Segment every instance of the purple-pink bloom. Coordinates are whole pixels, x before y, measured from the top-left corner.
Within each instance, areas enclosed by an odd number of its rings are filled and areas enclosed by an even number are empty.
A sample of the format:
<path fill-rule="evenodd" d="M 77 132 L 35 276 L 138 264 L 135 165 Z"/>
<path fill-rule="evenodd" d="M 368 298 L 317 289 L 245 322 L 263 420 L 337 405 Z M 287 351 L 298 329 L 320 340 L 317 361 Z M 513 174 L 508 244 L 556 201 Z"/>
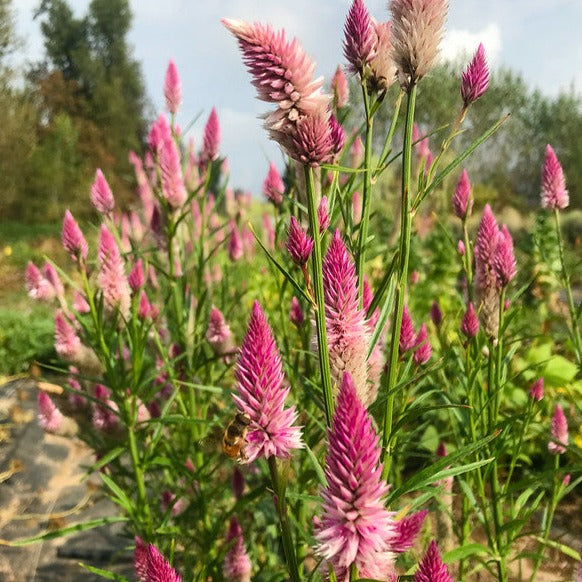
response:
<path fill-rule="evenodd" d="M 568 428 L 567 421 L 562 408 L 559 404 L 557 404 L 551 422 L 551 439 L 548 444 L 548 449 L 551 454 L 557 455 L 566 452 L 566 448 L 568 441 Z"/>
<path fill-rule="evenodd" d="M 428 510 L 424 509 L 394 522 L 395 530 L 395 536 L 390 545 L 391 550 L 397 553 L 402 553 L 410 549 L 413 545 L 424 523 Z"/>
<path fill-rule="evenodd" d="M 370 334 L 367 324 L 364 310 L 359 307 L 358 289 L 354 263 L 342 241 L 340 233 L 336 230 L 322 264 L 326 325 L 331 373 L 336 390 L 340 386 L 345 372 L 349 372 L 358 392 L 360 398 L 367 406 L 373 399 L 372 387 L 368 382 L 368 372 L 367 353 L 370 341 Z"/>
<path fill-rule="evenodd" d="M 338 582 L 348 581 L 351 564 L 357 566 L 359 577 L 390 580 L 394 556 L 389 549 L 395 534 L 395 526 L 392 514 L 385 509 L 383 500 L 389 488 L 382 477 L 379 439 L 374 429 L 372 419 L 357 394 L 356 388 L 350 376 L 345 373 L 337 399 L 331 427 L 328 432 L 328 448 L 325 471 L 327 485 L 321 490 L 322 502 L 322 517 L 314 523 L 314 535 L 317 541 L 316 552 L 333 566 Z"/>
<path fill-rule="evenodd" d="M 158 156 L 163 143 L 167 140 L 172 138 L 172 131 L 164 114 L 160 114 L 157 120 L 153 123 L 148 136 L 148 143 L 153 154 Z M 146 162 L 147 164 L 147 157 Z"/>
<path fill-rule="evenodd" d="M 132 291 L 135 293 L 142 287 L 145 285 L 145 273 L 143 267 L 143 263 L 140 257 L 136 262 L 131 271 L 128 277 L 128 283 Z"/>
<path fill-rule="evenodd" d="M 529 390 L 529 395 L 533 400 L 538 402 L 542 400 L 544 395 L 544 378 L 542 377 L 532 384 Z"/>
<path fill-rule="evenodd" d="M 416 344 L 416 336 L 411 316 L 409 311 L 407 305 L 404 305 L 403 310 L 400 336 L 399 341 L 399 350 L 400 354 L 403 354 L 414 347 Z"/>
<path fill-rule="evenodd" d="M 33 263 L 29 260 L 25 273 L 26 286 L 28 294 L 31 298 L 43 301 L 50 301 L 56 297 L 56 291 L 53 286 Z"/>
<path fill-rule="evenodd" d="M 84 295 L 79 292 L 80 291 L 75 290 L 73 296 L 73 301 L 72 306 L 75 311 L 80 314 L 90 313 L 90 307 Z"/>
<path fill-rule="evenodd" d="M 181 84 L 177 69 L 174 61 L 170 59 L 165 76 L 164 89 L 164 95 L 167 109 L 171 114 L 176 114 L 182 101 L 182 97 Z"/>
<path fill-rule="evenodd" d="M 370 64 L 372 74 L 371 78 L 372 86 L 377 90 L 384 91 L 389 88 L 396 79 L 396 68 L 392 56 L 392 22 L 378 22 L 372 19 L 372 21 L 377 38 L 376 54 Z"/>
<path fill-rule="evenodd" d="M 340 66 L 338 65 L 331 81 L 331 86 L 333 94 L 333 99 L 336 110 L 346 106 L 349 99 L 349 85 L 347 79 Z"/>
<path fill-rule="evenodd" d="M 419 365 L 423 365 L 427 363 L 432 355 L 432 348 L 428 338 L 426 326 L 423 322 L 415 338 L 415 349 L 413 357 L 415 364 Z"/>
<path fill-rule="evenodd" d="M 484 49 L 483 44 L 480 43 L 470 63 L 462 74 L 461 85 L 461 95 L 465 107 L 467 107 L 481 97 L 487 89 L 489 82 L 489 72 Z"/>
<path fill-rule="evenodd" d="M 224 577 L 227 582 L 250 582 L 251 576 L 251 561 L 246 551 L 241 527 L 236 517 L 231 518 L 229 529 L 226 540 L 229 545 L 229 549 L 225 557 L 223 565 L 223 573 Z"/>
<path fill-rule="evenodd" d="M 203 135 L 203 148 L 201 156 L 204 162 L 214 161 L 218 159 L 221 134 L 218 116 L 216 109 L 213 107 L 207 121 Z"/>
<path fill-rule="evenodd" d="M 40 391 L 37 398 L 38 414 L 38 421 L 41 428 L 48 433 L 56 433 L 61 428 L 63 421 L 63 415 L 47 393 Z"/>
<path fill-rule="evenodd" d="M 469 340 L 477 335 L 479 328 L 479 320 L 476 313 L 474 308 L 473 303 L 469 303 L 465 312 L 463 316 L 460 328 L 461 331 Z"/>
<path fill-rule="evenodd" d="M 62 302 L 64 298 L 64 288 L 60 278 L 57 271 L 51 262 L 46 261 L 43 268 L 43 276 L 50 286 L 51 285 L 54 291 L 54 296 L 58 298 Z"/>
<path fill-rule="evenodd" d="M 486 289 L 495 285 L 496 281 L 496 277 L 493 271 L 493 261 L 498 240 L 498 235 L 499 229 L 496 221 L 490 206 L 487 204 L 484 209 L 481 221 L 479 225 L 476 239 L 475 252 L 476 283 L 479 289 Z"/>
<path fill-rule="evenodd" d="M 353 141 L 352 145 L 350 149 L 350 166 L 355 169 L 360 167 L 364 159 L 364 149 L 362 141 L 360 135 L 356 135 Z"/>
<path fill-rule="evenodd" d="M 291 303 L 290 311 L 289 316 L 290 321 L 297 327 L 300 328 L 303 324 L 305 320 L 305 316 L 297 297 L 293 296 Z"/>
<path fill-rule="evenodd" d="M 457 243 L 457 251 L 460 256 L 464 256 L 466 252 L 466 250 L 465 245 L 463 240 L 459 239 Z"/>
<path fill-rule="evenodd" d="M 95 179 L 91 187 L 90 196 L 93 206 L 102 214 L 108 214 L 113 210 L 115 203 L 112 191 L 100 168 L 96 172 Z"/>
<path fill-rule="evenodd" d="M 434 300 L 431 306 L 430 312 L 430 316 L 432 321 L 437 328 L 442 324 L 443 315 L 437 300 Z"/>
<path fill-rule="evenodd" d="M 274 163 L 272 161 L 269 166 L 269 171 L 263 183 L 263 193 L 267 199 L 271 201 L 275 206 L 279 206 L 282 202 L 285 189 L 283 181 Z"/>
<path fill-rule="evenodd" d="M 471 186 L 466 169 L 464 169 L 457 183 L 452 201 L 453 209 L 456 216 L 462 220 L 464 220 L 470 216 L 473 204 L 473 201 L 471 197 Z"/>
<path fill-rule="evenodd" d="M 497 279 L 498 287 L 505 288 L 516 275 L 516 260 L 514 255 L 512 238 L 505 224 L 498 233 L 497 244 L 495 248 L 495 253 L 493 259 L 493 266 Z"/>
<path fill-rule="evenodd" d="M 324 163 L 331 163 L 337 153 L 338 141 L 337 124 L 332 125 L 331 117 L 327 111 L 323 111 L 313 115 L 305 116 L 299 119 L 296 124 L 296 129 L 291 145 L 287 148 L 290 156 L 294 159 L 312 167 L 316 167 Z"/>
<path fill-rule="evenodd" d="M 159 160 L 161 172 L 162 191 L 165 199 L 172 209 L 176 209 L 181 207 L 186 201 L 188 196 L 183 177 L 179 150 L 172 136 L 169 135 L 161 141 L 159 148 Z"/>
<path fill-rule="evenodd" d="M 57 310 L 55 314 L 55 350 L 59 356 L 66 360 L 73 361 L 77 359 L 81 353 L 82 349 L 81 341 L 72 325 L 67 320 L 65 316 L 61 310 Z"/>
<path fill-rule="evenodd" d="M 569 196 L 562 167 L 552 147 L 548 144 L 546 148 L 545 158 L 542 170 L 541 185 L 541 200 L 543 208 L 556 209 L 565 209 L 569 204 Z"/>
<path fill-rule="evenodd" d="M 228 254 L 231 261 L 236 262 L 242 258 L 244 254 L 243 243 L 239 232 L 235 222 L 231 220 L 230 227 L 230 235 L 228 243 Z"/>
<path fill-rule="evenodd" d="M 96 400 L 101 402 L 94 402 L 93 406 L 92 423 L 94 427 L 101 431 L 108 432 L 113 431 L 118 428 L 120 424 L 120 420 L 118 416 L 118 406 L 114 401 L 110 399 L 110 391 L 104 386 L 100 384 L 95 384 L 94 395 Z"/>
<path fill-rule="evenodd" d="M 449 574 L 446 566 L 443 562 L 435 539 L 430 544 L 424 557 L 414 575 L 415 582 L 453 582 L 453 581 Z"/>
<path fill-rule="evenodd" d="M 332 148 L 333 159 L 337 160 L 345 144 L 346 138 L 345 131 L 334 114 L 332 113 L 329 117 L 329 121 L 330 133 Z"/>
<path fill-rule="evenodd" d="M 232 350 L 233 348 L 231 336 L 232 336 L 231 330 L 220 310 L 214 306 L 212 306 L 210 312 L 208 326 L 206 333 L 206 339 L 215 353 L 221 355 Z"/>
<path fill-rule="evenodd" d="M 318 225 L 320 233 L 321 233 L 328 229 L 330 224 L 330 220 L 327 197 L 323 196 L 318 207 L 317 211 L 318 221 Z"/>
<path fill-rule="evenodd" d="M 343 47 L 344 55 L 348 62 L 348 70 L 353 74 L 359 74 L 363 76 L 365 67 L 373 60 L 376 55 L 376 48 L 378 39 L 368 11 L 363 0 L 353 0 L 352 4 L 348 13 L 344 27 L 344 38 Z"/>
<path fill-rule="evenodd" d="M 251 422 L 247 436 L 245 451 L 246 462 L 250 462 L 261 456 L 268 458 L 272 456 L 283 458 L 289 458 L 293 449 L 302 448 L 301 427 L 295 425 L 297 414 L 295 406 L 284 408 L 285 401 L 290 391 L 289 387 L 283 387 L 284 377 L 280 354 L 268 323 L 259 303 L 254 301 L 246 334 L 241 346 L 235 372 L 237 391 L 233 398 L 239 410 L 249 415 Z"/>
<path fill-rule="evenodd" d="M 88 252 L 88 245 L 81 230 L 70 211 L 67 209 L 64 216 L 61 240 L 64 247 L 74 260 L 86 261 Z"/>
<path fill-rule="evenodd" d="M 288 237 L 285 245 L 288 252 L 294 262 L 298 265 L 302 267 L 308 262 L 314 244 L 313 240 L 303 229 L 295 217 L 291 216 L 288 233 Z"/>
<path fill-rule="evenodd" d="M 140 578 L 140 582 L 182 582 L 182 578 L 174 569 L 159 551 L 153 544 L 149 544 L 145 552 L 141 548 L 139 551 L 140 555 L 140 559 L 145 561 L 145 578 L 141 578 L 140 573 L 144 571 L 143 566 L 136 566 L 136 572 Z M 134 558 L 134 565 L 137 561 L 136 556 Z M 138 554 L 137 543 L 136 545 L 136 554 Z"/>

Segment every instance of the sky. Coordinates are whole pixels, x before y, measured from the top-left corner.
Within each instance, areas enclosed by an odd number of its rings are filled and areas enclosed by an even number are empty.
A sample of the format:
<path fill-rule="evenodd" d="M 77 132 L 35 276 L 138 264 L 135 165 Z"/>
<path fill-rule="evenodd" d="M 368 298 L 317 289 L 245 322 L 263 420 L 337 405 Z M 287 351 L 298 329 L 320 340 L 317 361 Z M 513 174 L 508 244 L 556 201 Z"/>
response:
<path fill-rule="evenodd" d="M 156 111 L 163 111 L 163 79 L 170 58 L 175 61 L 182 81 L 183 103 L 177 121 L 184 128 L 196 119 L 190 133 L 199 146 L 205 121 L 214 105 L 217 109 L 221 124 L 221 154 L 228 156 L 232 186 L 250 190 L 258 195 L 270 160 L 282 168 L 283 157 L 277 146 L 268 140 L 259 116 L 273 106 L 257 100 L 234 39 L 219 22 L 222 17 L 272 23 L 275 28 L 285 28 L 288 37 L 297 36 L 305 51 L 317 62 L 316 74 L 329 80 L 338 64 L 345 64 L 342 53 L 343 25 L 352 0 L 130 0 L 134 19 L 129 38 L 134 57 L 141 62 L 148 95 Z M 528 85 L 551 97 L 573 88 L 579 94 L 582 88 L 582 0 L 451 0 L 440 58 L 454 59 L 463 54 L 469 58 L 481 41 L 484 45 L 491 67 L 507 66 L 522 74 Z M 31 17 L 41 0 L 14 0 L 17 29 L 24 41 L 24 49 L 15 57 L 20 64 L 42 59 L 43 45 L 38 23 Z M 389 20 L 386 0 L 367 0 L 366 4 L 371 14 L 378 20 Z M 78 17 L 86 13 L 90 0 L 67 0 Z"/>

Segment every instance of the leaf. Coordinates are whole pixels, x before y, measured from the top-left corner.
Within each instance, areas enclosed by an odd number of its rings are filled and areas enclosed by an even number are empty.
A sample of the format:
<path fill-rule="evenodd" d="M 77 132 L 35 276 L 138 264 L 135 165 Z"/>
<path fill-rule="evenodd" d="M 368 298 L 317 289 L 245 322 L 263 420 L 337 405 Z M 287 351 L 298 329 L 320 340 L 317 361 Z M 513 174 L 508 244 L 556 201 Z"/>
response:
<path fill-rule="evenodd" d="M 317 458 L 310 447 L 305 443 L 305 449 L 309 458 L 311 461 L 319 482 L 322 486 L 326 486 L 327 482 L 324 471 L 322 467 Z"/>
<path fill-rule="evenodd" d="M 450 563 L 466 559 L 471 556 L 484 554 L 491 555 L 491 551 L 488 547 L 478 543 L 469 543 L 454 549 L 443 554 L 442 558 L 444 563 Z"/>
<path fill-rule="evenodd" d="M 567 556 L 579 562 L 582 558 L 580 553 L 572 548 L 564 544 L 551 540 L 545 540 L 539 536 L 532 536 L 536 541 L 549 547 L 558 550 Z"/>
<path fill-rule="evenodd" d="M 107 486 L 112 493 L 114 497 L 114 501 L 124 509 L 125 509 L 130 516 L 134 516 L 134 511 L 133 504 L 127 496 L 127 494 L 116 484 L 114 480 L 104 473 L 99 473 L 102 480 Z"/>
<path fill-rule="evenodd" d="M 130 582 L 127 578 L 118 574 L 92 566 L 80 562 L 79 566 L 90 572 L 98 575 L 104 579 L 113 580 L 117 582 Z"/>

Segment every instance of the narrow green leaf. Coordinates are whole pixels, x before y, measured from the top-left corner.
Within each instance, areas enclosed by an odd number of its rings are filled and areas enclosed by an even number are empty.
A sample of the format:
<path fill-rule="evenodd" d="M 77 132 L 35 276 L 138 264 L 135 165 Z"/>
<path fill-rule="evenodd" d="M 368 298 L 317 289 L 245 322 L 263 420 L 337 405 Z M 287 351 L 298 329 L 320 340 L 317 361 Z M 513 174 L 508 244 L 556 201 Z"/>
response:
<path fill-rule="evenodd" d="M 119 582 L 130 582 L 127 578 L 118 574 L 109 571 L 94 567 L 84 563 L 80 562 L 79 565 L 82 568 L 105 579 L 112 580 Z"/>
<path fill-rule="evenodd" d="M 116 503 L 122 507 L 127 511 L 129 515 L 133 515 L 133 505 L 129 498 L 126 494 L 109 476 L 104 473 L 99 473 L 102 480 L 113 494 Z"/>
<path fill-rule="evenodd" d="M 311 448 L 305 443 L 305 449 L 309 458 L 311 461 L 319 482 L 324 487 L 327 483 L 324 471 L 316 456 L 313 452 Z"/>
<path fill-rule="evenodd" d="M 476 555 L 483 555 L 481 554 L 492 555 L 491 551 L 487 546 L 477 543 L 469 543 L 454 549 L 443 554 L 442 558 L 444 563 L 452 563 Z"/>
<path fill-rule="evenodd" d="M 582 559 L 581 554 L 577 551 L 570 547 L 564 544 L 551 540 L 545 540 L 539 536 L 532 536 L 536 541 L 549 547 L 558 550 L 567 556 L 573 559 L 579 563 Z"/>

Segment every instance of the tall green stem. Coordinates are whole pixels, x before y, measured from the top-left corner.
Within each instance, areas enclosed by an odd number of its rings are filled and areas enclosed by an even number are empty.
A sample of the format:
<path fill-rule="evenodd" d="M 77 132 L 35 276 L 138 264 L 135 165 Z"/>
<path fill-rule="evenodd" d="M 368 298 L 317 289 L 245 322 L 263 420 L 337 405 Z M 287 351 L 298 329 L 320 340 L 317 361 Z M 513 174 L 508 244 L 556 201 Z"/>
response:
<path fill-rule="evenodd" d="M 313 171 L 310 166 L 304 166 L 306 189 L 307 193 L 308 213 L 311 234 L 314 242 L 312 254 L 312 281 L 315 298 L 316 328 L 318 347 L 318 354 L 322 379 L 322 385 L 326 418 L 327 425 L 330 426 L 333 413 L 333 398 L 329 357 L 325 315 L 325 308 L 322 269 L 322 254 L 321 243 L 315 198 L 315 189 Z"/>
<path fill-rule="evenodd" d="M 392 320 L 392 327 L 390 351 L 388 362 L 389 367 L 388 372 L 386 408 L 384 418 L 382 447 L 383 477 L 387 479 L 390 469 L 390 457 L 388 449 L 393 425 L 394 394 L 393 390 L 397 382 L 398 370 L 399 345 L 406 283 L 408 275 L 412 222 L 410 188 L 411 176 L 412 134 L 416 97 L 416 86 L 415 84 L 407 95 L 407 105 L 403 147 L 402 180 L 401 223 L 399 253 L 398 276 L 394 314 Z"/>

